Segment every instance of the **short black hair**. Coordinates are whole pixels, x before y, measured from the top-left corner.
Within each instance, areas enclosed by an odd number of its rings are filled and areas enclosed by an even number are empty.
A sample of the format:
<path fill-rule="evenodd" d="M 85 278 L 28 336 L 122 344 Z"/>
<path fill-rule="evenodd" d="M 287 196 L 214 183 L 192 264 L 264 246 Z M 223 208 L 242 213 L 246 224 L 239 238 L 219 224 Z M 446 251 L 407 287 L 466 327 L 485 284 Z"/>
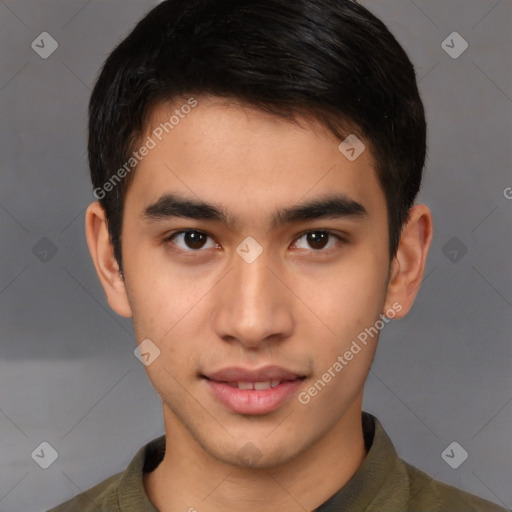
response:
<path fill-rule="evenodd" d="M 418 90 L 414 68 L 405 51 L 383 23 L 364 7 L 353 0 L 166 0 L 152 9 L 108 57 L 97 80 L 90 99 L 88 152 L 91 176 L 96 195 L 105 211 L 114 254 L 122 270 L 121 239 L 124 198 L 134 173 L 117 173 L 128 160 L 145 132 L 153 108 L 160 102 L 201 95 L 211 95 L 239 101 L 274 114 L 292 119 L 305 114 L 318 120 L 340 139 L 351 133 L 358 134 L 368 142 L 377 165 L 376 172 L 387 201 L 390 257 L 396 253 L 402 228 L 420 187 L 426 152 L 426 125 L 424 109 Z"/>

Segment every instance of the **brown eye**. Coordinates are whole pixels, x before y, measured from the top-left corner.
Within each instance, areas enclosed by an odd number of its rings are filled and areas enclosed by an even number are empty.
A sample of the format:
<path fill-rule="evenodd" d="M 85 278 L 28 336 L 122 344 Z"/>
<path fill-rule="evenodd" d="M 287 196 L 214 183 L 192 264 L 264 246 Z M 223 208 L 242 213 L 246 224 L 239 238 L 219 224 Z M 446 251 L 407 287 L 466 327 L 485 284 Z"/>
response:
<path fill-rule="evenodd" d="M 316 251 L 320 251 L 326 248 L 333 237 L 339 241 L 343 241 L 341 237 L 329 231 L 321 230 L 316 230 L 305 233 L 297 240 L 299 241 L 305 239 L 307 247 L 298 247 L 301 248 L 308 249 Z M 331 244 L 331 248 L 337 244 L 333 243 L 335 245 Z"/>
<path fill-rule="evenodd" d="M 170 241 L 180 249 L 190 252 L 193 251 L 197 251 L 204 248 L 207 242 L 210 237 L 205 233 L 200 231 L 194 230 L 186 230 L 175 233 L 167 238 L 166 241 Z M 174 241 L 177 240 L 182 244 L 176 242 Z M 213 247 L 216 245 L 213 243 Z"/>
<path fill-rule="evenodd" d="M 200 249 L 204 245 L 206 238 L 207 238 L 205 234 L 197 231 L 190 231 L 185 233 L 184 234 L 184 240 L 188 247 L 195 249 Z"/>
<path fill-rule="evenodd" d="M 321 249 L 325 247 L 327 243 L 329 238 L 329 234 L 325 232 L 312 232 L 307 234 L 307 240 L 310 246 L 315 249 Z"/>

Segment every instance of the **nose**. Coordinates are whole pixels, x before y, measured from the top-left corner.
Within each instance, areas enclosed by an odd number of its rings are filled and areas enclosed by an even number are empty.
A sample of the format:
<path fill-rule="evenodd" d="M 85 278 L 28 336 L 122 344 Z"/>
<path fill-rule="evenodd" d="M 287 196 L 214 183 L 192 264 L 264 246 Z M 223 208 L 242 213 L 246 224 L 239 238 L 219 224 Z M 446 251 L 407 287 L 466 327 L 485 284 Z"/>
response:
<path fill-rule="evenodd" d="M 263 344 L 273 343 L 291 336 L 293 329 L 293 295 L 278 276 L 279 272 L 274 268 L 264 252 L 255 260 L 249 263 L 235 253 L 233 260 L 234 267 L 227 277 L 226 281 L 217 298 L 214 319 L 214 328 L 218 336 L 225 341 L 238 343 L 248 348 L 257 348 Z"/>

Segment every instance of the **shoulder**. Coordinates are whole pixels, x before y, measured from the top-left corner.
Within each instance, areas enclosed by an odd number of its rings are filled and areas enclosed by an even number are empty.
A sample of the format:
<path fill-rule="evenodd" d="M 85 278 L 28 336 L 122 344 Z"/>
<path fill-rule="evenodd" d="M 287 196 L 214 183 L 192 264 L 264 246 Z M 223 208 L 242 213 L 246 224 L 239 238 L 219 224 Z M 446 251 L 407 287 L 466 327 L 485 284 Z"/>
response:
<path fill-rule="evenodd" d="M 455 487 L 434 479 L 422 471 L 402 460 L 409 477 L 410 487 L 410 512 L 448 512 L 508 512 L 505 508 Z"/>
<path fill-rule="evenodd" d="M 140 448 L 124 471 L 116 474 L 101 482 L 48 512 L 120 512 L 124 510 L 136 510 L 140 512 L 157 512 L 150 501 L 144 489 L 143 474 L 152 471 L 162 460 L 165 449 L 165 434 L 149 442 Z"/>
<path fill-rule="evenodd" d="M 110 477 L 89 489 L 77 495 L 73 498 L 50 510 L 48 512 L 114 512 L 119 511 L 118 495 L 117 490 L 119 481 L 123 473 L 119 473 Z"/>

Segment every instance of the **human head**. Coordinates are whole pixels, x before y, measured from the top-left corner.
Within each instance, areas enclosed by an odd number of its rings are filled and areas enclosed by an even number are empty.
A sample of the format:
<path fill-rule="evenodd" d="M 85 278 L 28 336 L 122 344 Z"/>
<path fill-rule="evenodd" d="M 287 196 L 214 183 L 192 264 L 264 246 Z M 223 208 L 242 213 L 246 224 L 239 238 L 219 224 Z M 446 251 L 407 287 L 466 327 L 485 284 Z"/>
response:
<path fill-rule="evenodd" d="M 139 145 L 153 108 L 163 101 L 171 101 L 178 97 L 208 95 L 232 98 L 274 114 L 292 119 L 299 115 L 305 115 L 319 120 L 342 140 L 352 132 L 365 140 L 375 157 L 377 174 L 387 201 L 390 257 L 396 252 L 401 230 L 420 187 L 426 147 L 426 123 L 412 65 L 404 51 L 383 23 L 357 2 L 350 0 L 263 0 L 256 2 L 249 0 L 166 0 L 150 11 L 107 59 L 91 96 L 88 146 L 91 175 L 96 195 L 105 211 L 115 256 L 122 271 L 121 237 L 124 200 L 136 168 L 123 173 L 123 179 L 111 180 Z"/>
<path fill-rule="evenodd" d="M 390 262 L 389 210 L 396 213 L 398 190 L 410 190 L 411 156 L 422 143 L 422 115 L 412 123 L 405 93 L 398 92 L 405 81 L 392 51 L 388 56 L 388 74 L 374 70 L 385 58 L 363 57 L 360 47 L 371 41 L 377 55 L 383 40 L 362 22 L 356 31 L 351 22 L 358 4 L 341 2 L 339 18 L 360 38 L 349 53 L 338 40 L 340 55 L 353 54 L 342 74 L 333 49 L 340 27 L 310 23 L 321 19 L 320 3 L 260 3 L 252 11 L 245 2 L 212 2 L 200 17 L 195 11 L 201 3 L 188 3 L 179 17 L 169 12 L 181 4 L 172 1 L 160 5 L 111 56 L 113 74 L 101 77 L 92 99 L 92 123 L 98 123 L 95 144 L 101 142 L 100 158 L 119 150 L 117 167 L 136 150 L 135 168 L 99 199 L 114 197 L 125 186 L 122 209 L 109 211 L 96 201 L 86 211 L 88 245 L 111 308 L 123 317 L 132 317 L 135 336 L 141 350 L 149 343 L 159 355 L 145 370 L 162 400 L 166 431 L 215 471 L 213 459 L 234 467 L 248 464 L 238 458 L 240 448 L 251 442 L 261 453 L 259 468 L 282 466 L 309 455 L 319 441 L 332 457 L 331 446 L 354 441 L 360 422 L 364 386 L 386 317 L 401 318 L 409 311 L 420 285 L 432 232 L 429 209 L 419 204 L 407 211 L 395 256 Z M 282 26 L 295 25 L 288 36 L 266 27 L 258 13 L 271 7 L 279 12 Z M 352 160 L 338 146 L 345 135 L 354 133 L 368 148 Z M 401 154 L 401 181 L 377 170 Z M 122 229 L 122 271 L 119 266 L 121 246 L 114 256 L 111 237 Z M 221 49 L 238 34 L 244 34 L 253 43 L 232 43 L 220 59 Z M 175 34 L 176 44 L 169 44 L 167 27 L 179 21 L 184 24 Z M 150 137 L 169 122 L 169 133 L 156 142 Z M 125 74 L 127 69 L 137 70 L 121 86 L 115 73 Z M 310 40 L 317 38 L 329 49 L 312 51 Z M 389 180 L 394 200 L 389 203 L 382 180 Z M 412 83 L 415 88 L 413 67 L 402 53 Z M 419 165 L 411 175 L 418 187 L 422 169 Z M 217 43 L 205 43 L 208 34 L 220 32 Z M 263 383 L 265 390 L 243 389 L 253 382 Z M 151 56 L 156 63 L 148 68 L 140 53 Z M 302 47 L 302 59 L 293 59 L 293 47 Z M 133 141 L 127 152 L 121 151 L 123 141 Z M 414 140 L 413 151 L 402 142 Z M 111 218 L 122 222 L 117 232 Z M 349 73 L 350 65 L 363 73 Z M 236 75 L 245 69 L 245 81 Z M 231 5 L 237 16 L 225 11 Z M 169 63 L 184 61 L 172 69 Z M 292 16 L 298 5 L 303 11 Z"/>

